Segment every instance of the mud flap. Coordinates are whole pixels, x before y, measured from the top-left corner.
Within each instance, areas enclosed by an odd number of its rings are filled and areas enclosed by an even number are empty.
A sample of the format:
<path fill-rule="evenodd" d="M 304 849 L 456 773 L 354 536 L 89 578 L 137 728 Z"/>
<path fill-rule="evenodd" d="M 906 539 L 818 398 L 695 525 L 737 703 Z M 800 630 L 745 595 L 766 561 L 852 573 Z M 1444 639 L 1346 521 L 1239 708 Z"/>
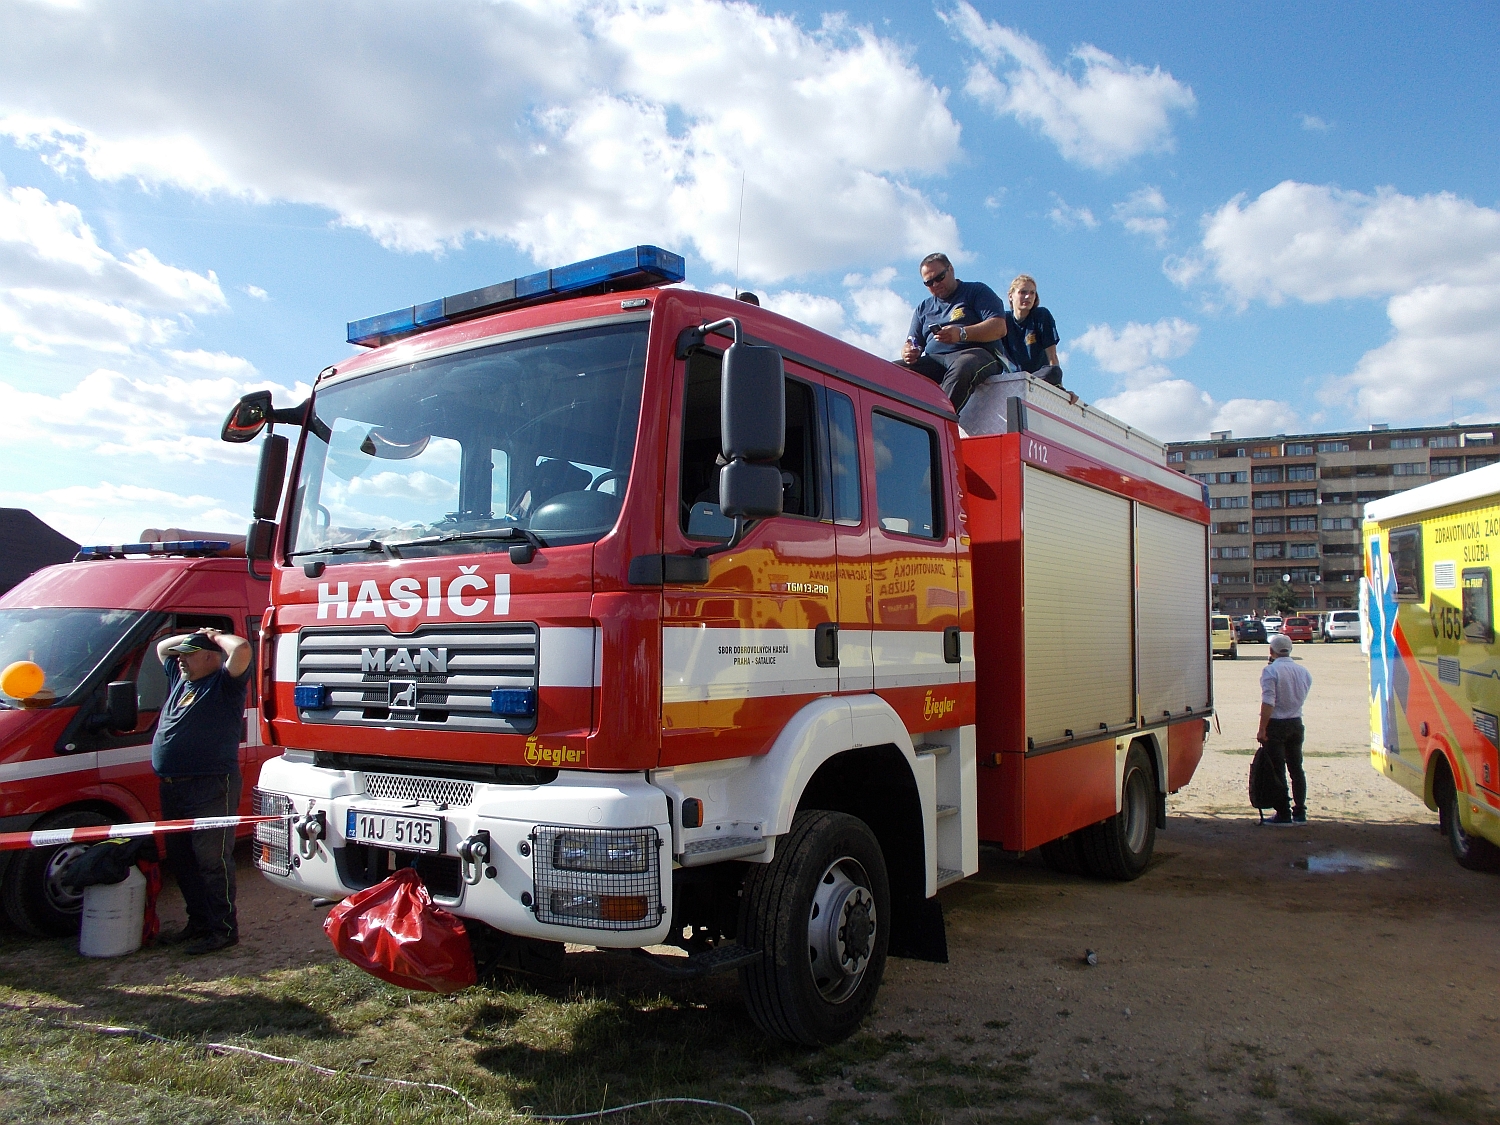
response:
<path fill-rule="evenodd" d="M 904 901 L 894 914 L 887 954 L 892 956 L 944 964 L 949 961 L 942 907 L 937 898 Z"/>

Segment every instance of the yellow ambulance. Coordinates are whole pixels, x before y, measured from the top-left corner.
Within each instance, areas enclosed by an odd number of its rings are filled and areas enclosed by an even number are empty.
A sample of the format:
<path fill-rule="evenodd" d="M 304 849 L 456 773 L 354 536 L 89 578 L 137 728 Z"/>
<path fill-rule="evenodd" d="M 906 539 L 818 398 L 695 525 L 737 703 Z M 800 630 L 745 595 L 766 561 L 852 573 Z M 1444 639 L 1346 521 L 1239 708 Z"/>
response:
<path fill-rule="evenodd" d="M 1363 529 L 1370 643 L 1371 761 L 1375 769 L 1413 792 L 1439 813 L 1442 829 L 1459 864 L 1472 869 L 1500 869 L 1500 661 L 1494 625 L 1494 573 L 1500 562 L 1500 464 L 1428 484 L 1366 505 Z"/>

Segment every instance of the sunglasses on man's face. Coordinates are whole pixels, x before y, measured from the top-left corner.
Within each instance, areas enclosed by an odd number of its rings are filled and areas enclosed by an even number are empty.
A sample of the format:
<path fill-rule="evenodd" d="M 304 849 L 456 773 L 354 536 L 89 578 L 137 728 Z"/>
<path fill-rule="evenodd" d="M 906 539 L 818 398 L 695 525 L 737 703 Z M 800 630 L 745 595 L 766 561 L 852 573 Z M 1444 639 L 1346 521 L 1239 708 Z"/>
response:
<path fill-rule="evenodd" d="M 932 277 L 924 280 L 924 285 L 930 288 L 943 282 L 949 275 L 949 270 L 944 270 L 943 272 Z"/>

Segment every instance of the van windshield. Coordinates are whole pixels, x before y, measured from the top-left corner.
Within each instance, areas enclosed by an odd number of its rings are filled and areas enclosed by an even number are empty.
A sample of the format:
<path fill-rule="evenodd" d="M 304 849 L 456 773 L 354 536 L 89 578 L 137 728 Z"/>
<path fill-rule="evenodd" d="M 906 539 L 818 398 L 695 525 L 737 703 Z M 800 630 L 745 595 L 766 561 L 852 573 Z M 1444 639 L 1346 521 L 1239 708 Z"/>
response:
<path fill-rule="evenodd" d="M 315 395 L 294 501 L 290 550 L 295 556 L 331 552 L 327 562 L 362 561 L 359 551 L 379 551 L 403 557 L 497 549 L 527 537 L 546 545 L 593 541 L 613 528 L 621 508 L 638 425 L 648 324 L 643 321 L 538 336 L 402 366 L 330 386 Z"/>
<path fill-rule="evenodd" d="M 45 675 L 42 691 L 23 702 L 0 693 L 0 706 L 48 706 L 66 698 L 92 673 L 142 615 L 142 611 L 77 608 L 0 609 L 0 669 L 19 661 L 30 661 L 40 666 Z"/>

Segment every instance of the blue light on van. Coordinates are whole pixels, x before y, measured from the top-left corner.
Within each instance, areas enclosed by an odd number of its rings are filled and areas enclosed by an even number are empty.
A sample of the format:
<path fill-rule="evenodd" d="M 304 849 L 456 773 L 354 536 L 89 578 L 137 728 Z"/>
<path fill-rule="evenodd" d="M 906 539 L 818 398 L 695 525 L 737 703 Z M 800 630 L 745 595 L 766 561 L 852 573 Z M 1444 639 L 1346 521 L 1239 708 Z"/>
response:
<path fill-rule="evenodd" d="M 424 330 L 512 307 L 575 295 L 591 290 L 610 291 L 629 290 L 684 281 L 686 264 L 681 256 L 656 246 L 642 245 L 403 309 L 348 323 L 347 342 L 363 347 L 375 347 Z"/>
<path fill-rule="evenodd" d="M 536 691 L 533 687 L 524 689 L 494 689 L 491 693 L 491 713 L 504 717 L 527 718 L 536 715 Z"/>

